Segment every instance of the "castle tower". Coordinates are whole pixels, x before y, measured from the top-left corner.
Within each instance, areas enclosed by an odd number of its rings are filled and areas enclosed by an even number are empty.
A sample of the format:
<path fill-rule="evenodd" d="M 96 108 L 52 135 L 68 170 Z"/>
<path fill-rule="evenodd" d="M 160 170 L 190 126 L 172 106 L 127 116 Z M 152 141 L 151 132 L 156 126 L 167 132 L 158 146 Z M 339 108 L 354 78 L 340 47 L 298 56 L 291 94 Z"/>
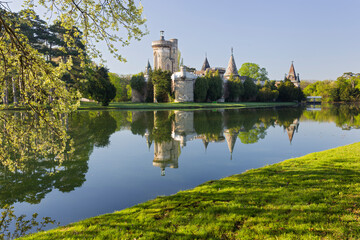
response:
<path fill-rule="evenodd" d="M 161 169 L 161 176 L 165 176 L 165 169 L 166 167 L 173 168 L 178 168 L 178 159 L 181 153 L 180 144 L 180 142 L 173 139 L 169 140 L 171 141 L 165 142 L 154 142 L 154 153 L 153 166 L 158 167 Z"/>
<path fill-rule="evenodd" d="M 288 74 L 286 77 L 288 79 L 292 82 L 295 86 L 300 87 L 300 81 L 299 74 L 296 75 L 295 69 L 293 64 L 293 60 Z"/>
<path fill-rule="evenodd" d="M 154 69 L 160 69 L 164 71 L 167 70 L 167 71 L 176 72 L 179 70 L 178 65 L 179 65 L 178 60 L 178 40 L 176 39 L 165 40 L 164 35 L 164 31 L 160 31 L 160 40 L 152 42 L 153 53 L 154 59 Z"/>
<path fill-rule="evenodd" d="M 228 66 L 224 75 L 224 77 L 227 81 L 229 79 L 232 74 L 234 78 L 239 77 L 238 71 L 236 66 L 233 54 L 233 48 L 231 48 L 231 56 L 229 61 Z"/>

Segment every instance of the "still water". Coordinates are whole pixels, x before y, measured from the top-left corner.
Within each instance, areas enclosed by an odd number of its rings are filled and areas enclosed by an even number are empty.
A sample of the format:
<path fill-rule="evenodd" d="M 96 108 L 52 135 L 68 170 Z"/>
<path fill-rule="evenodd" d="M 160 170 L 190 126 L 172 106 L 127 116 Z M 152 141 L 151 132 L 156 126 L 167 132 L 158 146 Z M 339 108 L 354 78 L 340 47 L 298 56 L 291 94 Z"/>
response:
<path fill-rule="evenodd" d="M 303 155 L 360 141 L 360 108 L 356 106 L 324 106 L 320 110 L 297 108 L 266 109 L 186 111 L 79 111 L 66 118 L 67 132 L 73 142 L 74 152 L 70 153 L 60 167 L 48 159 L 36 159 L 24 170 L 10 170 L 5 167 L 0 167 L 0 205 L 9 204 L 14 206 L 16 214 L 30 215 L 36 211 L 41 216 L 48 216 L 58 221 L 63 225 L 86 218 L 123 209 L 156 197 L 160 195 L 170 195 L 182 190 L 192 188 L 206 181 L 224 177 Z"/>

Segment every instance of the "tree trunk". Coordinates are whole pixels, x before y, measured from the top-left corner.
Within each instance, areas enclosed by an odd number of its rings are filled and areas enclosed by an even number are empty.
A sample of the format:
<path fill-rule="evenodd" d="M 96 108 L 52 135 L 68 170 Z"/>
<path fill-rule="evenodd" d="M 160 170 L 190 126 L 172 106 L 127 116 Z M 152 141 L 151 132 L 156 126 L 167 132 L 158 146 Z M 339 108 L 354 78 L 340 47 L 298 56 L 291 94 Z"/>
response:
<path fill-rule="evenodd" d="M 15 83 L 13 76 L 12 78 L 12 85 L 13 95 L 13 99 L 14 105 L 17 105 L 18 103 L 17 95 Z"/>
<path fill-rule="evenodd" d="M 5 87 L 3 101 L 4 104 L 7 105 L 9 104 L 8 97 L 8 78 L 5 78 Z"/>

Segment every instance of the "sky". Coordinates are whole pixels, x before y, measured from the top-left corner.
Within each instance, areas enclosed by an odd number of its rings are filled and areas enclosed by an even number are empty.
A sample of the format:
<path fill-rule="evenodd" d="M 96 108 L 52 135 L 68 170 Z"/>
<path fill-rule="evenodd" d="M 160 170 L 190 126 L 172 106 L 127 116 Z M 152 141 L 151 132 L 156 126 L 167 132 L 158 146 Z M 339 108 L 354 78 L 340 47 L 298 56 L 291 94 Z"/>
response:
<path fill-rule="evenodd" d="M 211 0 L 144 0 L 140 2 L 144 8 L 144 15 L 149 33 L 139 41 L 133 40 L 129 46 L 123 48 L 119 45 L 120 53 L 127 59 L 127 63 L 116 61 L 103 44 L 98 46 L 102 53 L 109 71 L 120 74 L 134 74 L 144 70 L 148 60 L 153 67 L 151 42 L 160 39 L 160 31 L 164 30 L 165 39 L 177 38 L 184 65 L 200 69 L 204 61 L 206 53 L 211 67 L 227 67 L 231 52 L 231 47 L 234 48 L 235 63 L 239 69 L 244 62 L 252 62 L 266 68 L 270 79 L 281 80 L 289 70 L 292 60 L 301 80 L 335 80 L 345 72 L 360 72 L 360 31 L 359 27 L 360 19 L 360 1 L 356 0 L 246 0 L 225 0 L 221 1 Z M 11 9 L 19 12 L 22 0 L 9 0 Z"/>

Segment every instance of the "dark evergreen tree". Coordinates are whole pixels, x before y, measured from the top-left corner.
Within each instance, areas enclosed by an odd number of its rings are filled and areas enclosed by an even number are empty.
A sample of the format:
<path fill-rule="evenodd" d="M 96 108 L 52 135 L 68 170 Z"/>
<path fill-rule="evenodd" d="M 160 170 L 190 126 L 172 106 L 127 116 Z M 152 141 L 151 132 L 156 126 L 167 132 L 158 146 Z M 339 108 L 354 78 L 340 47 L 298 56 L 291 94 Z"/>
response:
<path fill-rule="evenodd" d="M 256 98 L 258 92 L 258 88 L 257 86 L 251 78 L 247 77 L 244 82 L 243 85 L 244 91 L 243 96 L 243 100 L 248 101 Z"/>
<path fill-rule="evenodd" d="M 228 92 L 229 94 L 227 99 L 225 100 L 231 102 L 235 101 L 239 101 L 244 92 L 243 85 L 241 81 L 238 77 L 235 80 L 232 74 L 227 83 L 228 88 Z"/>
<path fill-rule="evenodd" d="M 160 69 L 153 71 L 152 78 L 155 92 L 154 93 L 156 96 L 156 100 L 159 102 L 168 102 L 171 95 L 171 72 L 169 71 L 163 71 Z"/>
<path fill-rule="evenodd" d="M 97 67 L 94 69 L 88 69 L 88 91 L 91 97 L 95 100 L 102 103 L 103 106 L 108 106 L 111 101 L 115 98 L 116 94 L 116 89 L 115 87 L 110 81 L 108 73 L 108 69 L 104 67 Z"/>
<path fill-rule="evenodd" d="M 195 82 L 194 91 L 194 100 L 197 102 L 205 102 L 206 100 L 208 89 L 209 88 L 207 79 L 204 77 L 198 77 Z"/>
<path fill-rule="evenodd" d="M 221 98 L 223 93 L 223 82 L 220 76 L 218 71 L 214 72 L 210 72 L 210 70 L 205 76 L 208 81 L 208 86 L 207 99 L 211 101 L 215 101 Z"/>

